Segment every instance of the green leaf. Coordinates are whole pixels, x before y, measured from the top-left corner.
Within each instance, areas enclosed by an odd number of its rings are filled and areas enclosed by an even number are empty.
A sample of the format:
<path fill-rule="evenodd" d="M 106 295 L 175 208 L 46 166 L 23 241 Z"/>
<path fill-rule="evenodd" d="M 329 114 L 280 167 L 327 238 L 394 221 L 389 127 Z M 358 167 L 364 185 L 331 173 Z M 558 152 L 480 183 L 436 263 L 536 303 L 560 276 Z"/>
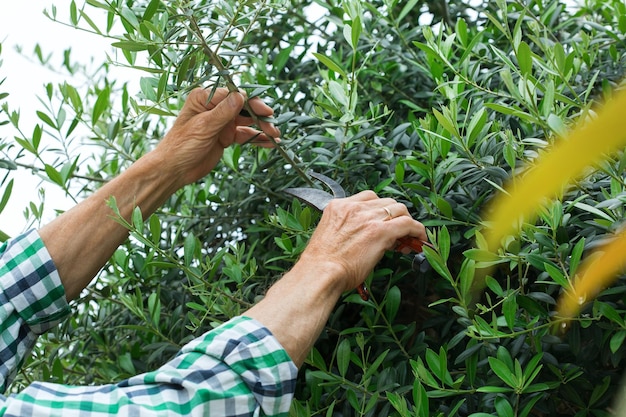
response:
<path fill-rule="evenodd" d="M 513 373 L 505 363 L 498 359 L 492 356 L 489 356 L 488 360 L 490 367 L 495 374 L 504 382 L 510 387 L 514 389 L 518 389 L 518 380 L 517 382 L 515 376 Z"/>
<path fill-rule="evenodd" d="M 566 135 L 567 129 L 562 119 L 558 116 L 552 113 L 547 117 L 547 124 L 552 130 L 555 134 L 562 137 Z"/>
<path fill-rule="evenodd" d="M 423 251 L 426 258 L 433 269 L 439 274 L 450 282 L 454 281 L 453 280 L 452 276 L 446 264 L 438 253 L 429 247 L 424 245 Z"/>
<path fill-rule="evenodd" d="M 410 415 L 406 400 L 403 397 L 396 393 L 387 391 L 386 394 L 388 400 L 397 412 L 398 411 L 402 416 L 406 416 Z"/>
<path fill-rule="evenodd" d="M 610 342 L 610 348 L 612 353 L 616 353 L 622 346 L 624 344 L 624 340 L 626 337 L 626 330 L 620 330 L 611 337 Z"/>
<path fill-rule="evenodd" d="M 138 20 L 134 12 L 130 8 L 126 7 L 121 7 L 121 12 L 120 14 L 122 18 L 122 23 L 129 33 L 134 29 L 136 30 L 139 26 Z"/>
<path fill-rule="evenodd" d="M 532 74 L 532 54 L 529 45 L 525 41 L 521 41 L 518 48 L 517 53 L 517 57 L 519 65 L 522 75 L 526 76 Z"/>
<path fill-rule="evenodd" d="M 603 211 L 597 208 L 587 204 L 580 202 L 576 202 L 573 206 L 581 210 L 586 211 L 610 222 L 613 222 L 617 219 L 615 219 Z"/>
<path fill-rule="evenodd" d="M 484 108 L 481 108 L 477 113 L 473 115 L 467 127 L 466 134 L 467 139 L 467 143 L 469 147 L 473 146 L 473 145 L 480 134 L 488 119 L 488 115 Z"/>
<path fill-rule="evenodd" d="M 150 46 L 147 44 L 135 41 L 118 41 L 111 44 L 113 47 L 122 49 L 127 51 L 134 52 L 147 50 Z"/>
<path fill-rule="evenodd" d="M 508 387 L 494 386 L 481 386 L 476 389 L 477 392 L 488 393 L 503 393 L 512 392 L 513 390 L 514 389 Z"/>
<path fill-rule="evenodd" d="M 589 401 L 589 405 L 592 406 L 596 404 L 600 400 L 604 397 L 607 390 L 611 384 L 611 377 L 607 376 L 603 378 L 603 379 L 601 384 L 595 386 L 592 393 Z"/>
<path fill-rule="evenodd" d="M 78 23 L 77 10 L 76 4 L 74 0 L 72 0 L 70 4 L 70 21 L 75 27 Z"/>
<path fill-rule="evenodd" d="M 543 358 L 543 353 L 539 353 L 535 355 L 530 359 L 526 365 L 524 369 L 522 378 L 524 382 L 525 387 L 532 383 L 539 373 L 542 367 L 540 363 Z"/>
<path fill-rule="evenodd" d="M 143 229 L 143 218 L 142 213 L 140 207 L 136 206 L 133 210 L 132 215 L 132 223 L 133 227 L 137 230 L 138 233 L 142 233 Z"/>
<path fill-rule="evenodd" d="M 538 383 L 530 385 L 522 391 L 525 394 L 530 394 L 538 392 L 546 391 L 554 388 L 550 385 L 552 384 L 544 383 Z"/>
<path fill-rule="evenodd" d="M 329 57 L 325 55 L 318 53 L 313 53 L 314 56 L 323 64 L 329 69 L 339 74 L 344 78 L 348 78 L 345 72 L 341 67 L 341 66 L 334 61 Z"/>
<path fill-rule="evenodd" d="M 510 330 L 513 330 L 515 323 L 515 319 L 518 308 L 518 305 L 515 297 L 512 293 L 511 295 L 504 299 L 502 307 L 503 312 L 507 325 Z"/>
<path fill-rule="evenodd" d="M 401 290 L 396 286 L 392 286 L 385 296 L 385 310 L 387 318 L 389 322 L 393 322 L 395 318 L 399 308 L 401 301 Z"/>
<path fill-rule="evenodd" d="M 96 125 L 102 115 L 110 105 L 109 101 L 110 99 L 110 91 L 108 87 L 102 90 L 98 95 L 98 97 L 92 111 L 92 126 Z"/>
<path fill-rule="evenodd" d="M 468 45 L 468 29 L 467 22 L 463 19 L 465 18 L 459 17 L 455 25 L 455 32 L 461 44 L 461 45 L 466 46 Z"/>
<path fill-rule="evenodd" d="M 367 371 L 363 374 L 363 379 L 366 380 L 374 375 L 387 356 L 390 350 L 388 349 L 384 351 L 383 350 L 382 354 L 378 355 L 372 364 L 368 366 L 368 367 Z"/>
<path fill-rule="evenodd" d="M 535 408 L 536 403 L 542 399 L 543 398 L 541 395 L 537 395 L 533 397 L 532 397 L 519 413 L 519 417 L 527 417 Z"/>
<path fill-rule="evenodd" d="M 96 33 L 99 35 L 103 35 L 100 29 L 96 23 L 82 10 L 79 10 L 79 13 L 82 19 L 88 23 L 88 24 L 94 31 Z"/>
<path fill-rule="evenodd" d="M 273 69 L 276 73 L 280 73 L 284 68 L 288 61 L 291 53 L 294 47 L 289 47 L 280 50 L 280 51 L 272 63 Z"/>
<path fill-rule="evenodd" d="M 158 244 L 161 238 L 161 224 L 158 216 L 154 214 L 150 216 L 149 221 L 149 228 L 152 240 L 152 242 L 156 245 Z"/>
<path fill-rule="evenodd" d="M 450 241 L 450 236 L 447 227 L 443 226 L 439 231 L 437 238 L 437 243 L 440 255 L 443 261 L 447 263 L 450 251 L 451 242 Z"/>
<path fill-rule="evenodd" d="M 197 240 L 193 233 L 189 232 L 185 238 L 184 245 L 184 257 L 185 265 L 188 266 L 192 263 L 195 257 L 196 248 Z"/>
<path fill-rule="evenodd" d="M 459 135 L 455 125 L 454 121 L 437 110 L 437 109 L 432 108 L 433 113 L 440 124 L 444 129 L 454 136 L 458 137 Z"/>
<path fill-rule="evenodd" d="M 161 0 L 151 0 L 146 9 L 144 12 L 143 17 L 144 20 L 151 20 L 161 3 Z"/>
<path fill-rule="evenodd" d="M 96 0 L 86 0 L 86 3 L 94 7 L 103 9 L 108 11 L 111 10 L 111 6 Z"/>
<path fill-rule="evenodd" d="M 562 44 L 557 41 L 553 46 L 554 60 L 556 67 L 560 73 L 565 74 L 567 73 L 566 64 L 565 66 L 566 60 L 566 56 L 564 48 Z"/>
<path fill-rule="evenodd" d="M 342 31 L 344 38 L 353 50 L 356 50 L 355 44 L 353 42 L 353 29 L 351 25 L 347 24 L 345 24 Z"/>
<path fill-rule="evenodd" d="M 353 390 L 350 390 L 346 391 L 346 396 L 348 400 L 348 402 L 352 408 L 352 409 L 356 411 L 361 409 L 361 405 L 355 391 Z"/>
<path fill-rule="evenodd" d="M 497 396 L 494 404 L 497 412 L 498 417 L 513 417 L 515 414 L 512 406 L 505 397 Z"/>
<path fill-rule="evenodd" d="M 439 210 L 445 217 L 449 218 L 453 218 L 453 213 L 451 205 L 444 198 L 440 196 L 437 196 L 435 200 L 436 204 L 436 205 Z"/>
<path fill-rule="evenodd" d="M 40 120 L 41 120 L 45 123 L 51 127 L 56 130 L 58 128 L 57 127 L 53 120 L 46 114 L 40 111 L 37 111 L 36 113 Z"/>
<path fill-rule="evenodd" d="M 420 381 L 424 382 L 427 385 L 432 388 L 438 388 L 441 386 L 438 382 L 434 377 L 430 371 L 426 368 L 421 358 L 419 357 L 417 361 L 411 360 L 411 364 L 414 374 L 418 377 Z"/>
<path fill-rule="evenodd" d="M 345 90 L 342 85 L 335 81 L 331 80 L 328 85 L 330 93 L 333 99 L 338 103 L 345 107 L 347 107 L 349 103 Z"/>
<path fill-rule="evenodd" d="M 468 305 L 470 303 L 473 296 L 472 286 L 474 281 L 475 273 L 475 261 L 470 259 L 465 259 L 462 264 L 458 275 L 460 284 L 459 287 L 460 294 L 463 299 L 465 305 Z"/>
<path fill-rule="evenodd" d="M 507 106 L 495 103 L 485 103 L 485 107 L 489 108 L 503 114 L 508 115 L 514 115 L 520 118 L 529 122 L 536 123 L 537 119 L 528 113 L 521 110 L 515 106 Z"/>
<path fill-rule="evenodd" d="M 395 179 L 396 183 L 401 187 L 404 182 L 405 172 L 405 168 L 403 163 L 402 162 L 398 162 L 395 166 Z"/>
<path fill-rule="evenodd" d="M 124 354 L 119 356 L 118 359 L 118 363 L 121 369 L 131 375 L 135 375 L 137 373 L 132 360 L 131 354 L 128 351 Z"/>
<path fill-rule="evenodd" d="M 426 360 L 430 370 L 439 380 L 444 380 L 444 374 L 447 367 L 442 368 L 439 356 L 431 349 L 427 349 L 425 355 Z"/>
<path fill-rule="evenodd" d="M 414 9 L 416 5 L 419 0 L 409 0 L 404 6 L 398 16 L 397 19 L 398 24 L 400 24 L 403 19 L 407 16 L 410 11 Z"/>
<path fill-rule="evenodd" d="M 177 264 L 172 262 L 164 261 L 152 260 L 154 261 L 150 261 L 145 265 L 148 265 L 152 267 L 165 270 L 166 269 L 170 269 L 177 268 L 180 266 Z"/>
<path fill-rule="evenodd" d="M 161 314 L 161 303 L 159 295 L 156 293 L 151 293 L 148 299 L 148 311 L 153 324 L 157 326 L 159 325 Z"/>
<path fill-rule="evenodd" d="M 353 20 L 351 26 L 351 44 L 352 48 L 356 51 L 358 47 L 358 44 L 360 36 L 362 32 L 362 24 L 360 16 L 356 16 Z"/>
<path fill-rule="evenodd" d="M 426 390 L 422 384 L 419 379 L 415 379 L 412 393 L 416 415 L 425 416 L 429 415 L 429 401 L 428 396 Z"/>
<path fill-rule="evenodd" d="M 61 175 L 59 171 L 58 171 L 52 166 L 48 164 L 45 164 L 45 170 L 46 174 L 51 181 L 63 187 L 64 183 Z"/>
<path fill-rule="evenodd" d="M 466 258 L 473 260 L 477 262 L 486 263 L 497 263 L 502 262 L 502 259 L 497 255 L 490 251 L 481 249 L 469 249 L 463 252 L 463 253 Z"/>
<path fill-rule="evenodd" d="M 63 383 L 65 379 L 65 371 L 62 363 L 61 361 L 58 357 L 54 360 L 52 368 L 52 375 L 54 376 L 56 384 L 57 383 Z"/>
<path fill-rule="evenodd" d="M 570 255 L 569 268 L 569 272 L 571 276 L 575 276 L 576 272 L 582 256 L 584 249 L 585 241 L 585 237 L 581 237 L 572 250 Z"/>
<path fill-rule="evenodd" d="M 569 281 L 563 274 L 560 269 L 555 266 L 551 263 L 546 262 L 544 265 L 545 270 L 550 276 L 557 284 L 565 289 L 569 289 L 571 286 Z"/>
<path fill-rule="evenodd" d="M 0 200 L 0 212 L 1 214 L 7 204 L 9 199 L 12 192 L 14 181 L 13 179 L 10 179 L 3 192 L 2 197 Z"/>
<path fill-rule="evenodd" d="M 327 371 L 326 362 L 321 354 L 317 348 L 313 347 L 309 353 L 307 358 L 307 362 L 311 363 L 314 367 L 323 371 Z"/>
<path fill-rule="evenodd" d="M 343 339 L 340 343 L 337 349 L 337 358 L 336 358 L 338 370 L 339 370 L 339 374 L 343 377 L 346 375 L 350 360 L 351 348 L 349 339 Z"/>

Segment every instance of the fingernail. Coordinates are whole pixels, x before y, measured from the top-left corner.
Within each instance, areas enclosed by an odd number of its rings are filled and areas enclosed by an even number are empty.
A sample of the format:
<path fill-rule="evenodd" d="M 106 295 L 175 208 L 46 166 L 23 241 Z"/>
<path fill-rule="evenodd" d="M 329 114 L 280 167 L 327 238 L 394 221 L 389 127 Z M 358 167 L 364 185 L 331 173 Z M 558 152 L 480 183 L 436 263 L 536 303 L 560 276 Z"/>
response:
<path fill-rule="evenodd" d="M 241 96 L 240 93 L 236 92 L 233 92 L 229 94 L 227 99 L 230 106 L 234 108 L 239 108 L 241 104 L 239 99 L 237 96 L 237 95 Z"/>

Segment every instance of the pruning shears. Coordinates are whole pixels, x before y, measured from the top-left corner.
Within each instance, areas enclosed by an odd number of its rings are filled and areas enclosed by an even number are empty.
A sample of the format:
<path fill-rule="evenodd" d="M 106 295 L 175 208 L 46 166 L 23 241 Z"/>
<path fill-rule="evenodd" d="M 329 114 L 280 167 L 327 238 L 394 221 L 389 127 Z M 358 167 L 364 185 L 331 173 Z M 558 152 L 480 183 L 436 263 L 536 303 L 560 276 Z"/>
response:
<path fill-rule="evenodd" d="M 332 194 L 321 189 L 305 187 L 287 188 L 282 191 L 292 196 L 318 211 L 323 212 L 330 201 L 336 198 L 343 198 L 347 197 L 347 193 L 339 183 L 332 179 L 322 174 L 312 171 L 308 171 L 309 176 L 322 182 L 331 190 Z M 420 265 L 424 260 L 422 253 L 421 255 L 423 245 L 428 243 L 414 237 L 407 236 L 397 240 L 394 250 L 399 252 L 404 250 L 409 249 L 417 253 L 416 258 L 413 263 L 414 269 L 416 260 Z M 364 301 L 369 300 L 369 293 L 365 285 L 361 284 L 357 289 L 360 296 Z"/>

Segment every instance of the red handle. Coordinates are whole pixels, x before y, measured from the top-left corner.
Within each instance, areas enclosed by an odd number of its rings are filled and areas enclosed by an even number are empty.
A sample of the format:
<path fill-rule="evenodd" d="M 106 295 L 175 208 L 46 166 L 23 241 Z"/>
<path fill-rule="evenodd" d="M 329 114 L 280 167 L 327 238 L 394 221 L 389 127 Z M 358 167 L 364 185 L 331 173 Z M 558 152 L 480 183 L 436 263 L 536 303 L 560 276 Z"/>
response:
<path fill-rule="evenodd" d="M 407 236 L 397 240 L 397 244 L 394 250 L 400 252 L 406 249 L 410 249 L 417 253 L 422 252 L 422 248 L 425 242 L 422 241 L 414 237 Z"/>
<path fill-rule="evenodd" d="M 362 283 L 357 287 L 357 291 L 360 296 L 362 300 L 367 301 L 369 300 L 369 292 L 364 283 Z"/>

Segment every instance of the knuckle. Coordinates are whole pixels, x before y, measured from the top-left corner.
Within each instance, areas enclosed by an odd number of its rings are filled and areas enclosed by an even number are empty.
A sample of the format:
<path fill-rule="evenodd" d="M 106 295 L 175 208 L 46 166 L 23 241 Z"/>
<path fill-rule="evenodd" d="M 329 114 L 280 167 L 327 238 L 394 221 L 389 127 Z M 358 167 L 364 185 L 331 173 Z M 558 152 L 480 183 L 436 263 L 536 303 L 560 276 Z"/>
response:
<path fill-rule="evenodd" d="M 360 193 L 361 194 L 369 199 L 378 199 L 378 198 L 377 194 L 374 191 L 370 190 L 365 190 Z"/>

